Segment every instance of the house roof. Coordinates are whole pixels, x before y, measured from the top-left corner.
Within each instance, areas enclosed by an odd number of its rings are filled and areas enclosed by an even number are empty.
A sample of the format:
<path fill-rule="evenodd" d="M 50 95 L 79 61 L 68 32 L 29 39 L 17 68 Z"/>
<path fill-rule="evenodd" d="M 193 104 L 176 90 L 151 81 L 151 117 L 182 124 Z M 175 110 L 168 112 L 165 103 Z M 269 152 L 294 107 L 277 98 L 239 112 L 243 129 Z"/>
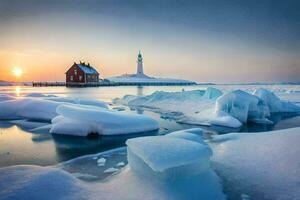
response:
<path fill-rule="evenodd" d="M 93 68 L 93 67 L 81 64 L 77 64 L 77 65 L 84 73 L 89 74 L 99 74 L 96 69 Z"/>

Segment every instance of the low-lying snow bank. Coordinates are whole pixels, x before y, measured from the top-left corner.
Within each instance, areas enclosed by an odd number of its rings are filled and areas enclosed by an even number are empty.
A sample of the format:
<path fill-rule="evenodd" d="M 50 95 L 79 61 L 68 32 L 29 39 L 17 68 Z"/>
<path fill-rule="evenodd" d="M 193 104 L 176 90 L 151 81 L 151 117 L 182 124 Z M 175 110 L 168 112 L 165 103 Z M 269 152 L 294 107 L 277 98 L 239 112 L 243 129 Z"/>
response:
<path fill-rule="evenodd" d="M 0 199 L 5 200 L 9 200 L 13 199 L 15 200 L 30 199 L 34 200 L 43 199 L 58 199 L 56 200 L 62 199 L 66 200 L 70 199 L 86 199 L 87 195 L 77 180 L 77 179 L 70 175 L 70 174 L 58 169 L 47 167 L 42 167 L 30 165 L 21 165 L 17 166 L 7 167 L 0 169 Z"/>
<path fill-rule="evenodd" d="M 41 99 L 23 98 L 19 98 L 21 99 L 17 99 L 8 101 L 4 101 L 0 102 L 0 119 L 23 119 L 42 120 L 49 121 L 56 116 L 57 116 L 56 110 L 57 106 L 63 104 L 57 102 Z"/>
<path fill-rule="evenodd" d="M 39 93 L 27 94 L 27 97 L 16 98 L 6 95 L 0 95 L 0 120 L 10 120 L 21 119 L 51 122 L 53 124 L 40 127 L 36 127 L 34 130 L 50 129 L 50 133 L 57 134 L 62 134 L 80 136 L 86 136 L 92 133 L 102 135 L 112 135 L 129 134 L 156 130 L 160 127 L 157 122 L 151 118 L 143 115 L 131 114 L 126 114 L 109 109 L 107 104 L 101 101 L 95 100 L 77 99 L 61 97 L 51 96 Z"/>
<path fill-rule="evenodd" d="M 159 129 L 159 124 L 154 120 L 148 117 L 143 115 L 133 114 L 128 114 L 111 110 L 99 108 L 84 106 L 64 105 L 60 105 L 56 111 L 60 115 L 52 119 L 52 126 L 50 130 L 50 133 L 69 135 L 86 136 L 91 133 L 96 133 L 100 135 L 117 135 L 133 133 L 137 133 L 156 130 Z"/>
<path fill-rule="evenodd" d="M 100 107 L 103 108 L 108 108 L 108 105 L 104 102 L 96 100 L 88 100 L 76 99 L 60 97 L 55 97 L 38 93 L 33 93 L 26 95 L 29 97 L 23 97 L 19 98 L 13 97 L 9 95 L 0 95 L 0 120 L 14 119 L 24 119 L 39 120 L 50 121 L 58 115 L 55 109 L 60 105 L 71 104 Z"/>
<path fill-rule="evenodd" d="M 249 195 L 251 199 L 268 199 L 272 200 L 279 199 L 299 199 L 300 193 L 299 185 L 300 175 L 300 128 L 292 128 L 283 130 L 267 132 L 253 133 L 235 133 L 213 136 L 210 146 L 213 150 L 212 165 L 221 177 L 225 179 L 226 190 L 233 195 L 232 199 L 239 199 L 241 194 Z"/>
<path fill-rule="evenodd" d="M 228 92 L 224 94 L 219 90 L 214 88 L 209 87 L 205 92 L 199 90 L 176 92 L 155 92 L 150 95 L 140 97 L 134 96 L 124 96 L 123 99 L 115 99 L 115 103 L 125 104 L 131 106 L 138 106 L 152 108 L 157 108 L 164 112 L 181 112 L 184 116 L 178 120 L 179 122 L 203 125 L 219 125 L 237 128 L 250 121 L 257 123 L 261 123 L 272 124 L 273 122 L 269 120 L 270 114 L 281 112 L 300 112 L 300 107 L 292 103 L 280 100 L 275 94 L 270 91 L 263 89 L 259 89 L 250 94 L 241 90 L 236 90 Z"/>
<path fill-rule="evenodd" d="M 49 167 L 31 167 L 25 166 L 4 168 L 0 169 L 0 188 L 0 192 L 2 199 L 22 199 L 25 195 L 33 199 L 72 199 L 135 200 L 145 199 L 146 200 L 155 200 L 159 199 L 170 200 L 183 200 L 187 199 L 192 200 L 205 199 L 218 200 L 225 199 L 219 179 L 211 168 L 209 164 L 212 153 L 209 146 L 205 145 L 201 135 L 203 130 L 199 129 L 192 129 L 190 130 L 182 131 L 165 136 L 142 137 L 128 140 L 127 145 L 129 165 L 119 172 L 103 182 L 85 183 L 75 179 L 71 175 Z"/>

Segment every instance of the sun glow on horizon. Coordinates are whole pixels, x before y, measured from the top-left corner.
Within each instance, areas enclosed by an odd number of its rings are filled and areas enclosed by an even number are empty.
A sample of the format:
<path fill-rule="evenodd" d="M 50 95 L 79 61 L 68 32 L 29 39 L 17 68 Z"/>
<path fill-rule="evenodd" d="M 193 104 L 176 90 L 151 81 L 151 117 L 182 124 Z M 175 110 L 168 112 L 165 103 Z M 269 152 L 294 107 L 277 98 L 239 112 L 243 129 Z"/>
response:
<path fill-rule="evenodd" d="M 15 67 L 13 70 L 13 72 L 14 76 L 18 78 L 22 76 L 23 72 L 23 70 L 19 67 Z"/>

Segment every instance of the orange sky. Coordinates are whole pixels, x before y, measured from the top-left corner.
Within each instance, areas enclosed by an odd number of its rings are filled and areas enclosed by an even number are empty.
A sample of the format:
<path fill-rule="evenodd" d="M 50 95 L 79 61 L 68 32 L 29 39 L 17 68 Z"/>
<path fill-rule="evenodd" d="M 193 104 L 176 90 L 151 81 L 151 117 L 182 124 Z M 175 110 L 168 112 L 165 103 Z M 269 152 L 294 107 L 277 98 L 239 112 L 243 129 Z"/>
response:
<path fill-rule="evenodd" d="M 53 3 L 53 1 L 28 1 L 21 3 L 17 1 L 6 1 L 0 9 L 0 80 L 19 81 L 65 81 L 65 71 L 75 62 L 86 61 L 99 70 L 101 78 L 136 72 L 136 55 L 141 49 L 144 59 L 144 70 L 147 75 L 158 77 L 180 78 L 200 82 L 225 83 L 299 81 L 300 73 L 300 47 L 298 30 L 296 26 L 298 21 L 293 18 L 284 18 L 289 14 L 298 13 L 298 9 L 292 10 L 286 10 L 282 6 L 278 6 L 278 12 L 266 13 L 270 8 L 254 4 L 249 1 L 244 2 L 255 7 L 246 5 L 242 7 L 228 6 L 227 2 L 217 1 L 221 7 L 204 7 L 200 4 L 181 5 L 148 1 L 138 4 L 128 1 L 118 5 L 110 2 L 94 1 L 87 3 L 79 0 L 76 5 L 70 1 Z M 17 79 L 12 72 L 15 67 L 20 67 L 23 71 L 23 75 Z M 222 11 L 218 14 L 215 9 Z"/>
<path fill-rule="evenodd" d="M 257 58 L 256 55 L 251 54 L 247 55 L 240 54 L 237 59 L 229 59 L 236 51 L 230 52 L 216 51 L 215 55 L 209 54 L 204 54 L 200 55 L 196 58 L 188 54 L 182 54 L 180 58 L 176 58 L 175 54 L 171 52 L 165 55 L 151 50 L 147 55 L 147 51 L 143 52 L 145 73 L 153 76 L 182 78 L 189 79 L 201 82 L 229 82 L 230 78 L 234 82 L 243 82 L 244 77 L 255 80 L 259 78 L 263 81 L 264 76 L 268 77 L 268 73 L 276 68 L 279 76 L 285 75 L 289 77 L 289 73 L 297 73 L 297 65 L 295 64 L 294 70 L 285 71 L 280 65 L 288 63 L 292 64 L 293 59 L 286 58 L 273 56 L 269 56 Z M 65 77 L 64 73 L 73 63 L 74 61 L 79 62 L 81 60 L 89 63 L 93 66 L 97 68 L 100 73 L 101 78 L 118 75 L 126 73 L 135 73 L 136 69 L 136 61 L 137 51 L 124 51 L 124 53 L 118 52 L 111 54 L 103 52 L 99 49 L 99 53 L 82 54 L 79 52 L 64 53 L 33 50 L 28 50 L 20 52 L 16 51 L 0 51 L 0 80 L 19 81 L 64 81 Z M 23 71 L 23 75 L 17 79 L 12 72 L 15 67 L 20 67 Z M 228 66 L 241 66 L 237 71 L 235 67 L 229 67 Z M 242 77 L 240 79 L 236 76 L 237 72 Z M 221 78 L 223 74 L 226 74 L 225 78 Z M 173 61 L 177 59 L 177 63 Z M 271 65 L 269 63 L 277 63 Z"/>

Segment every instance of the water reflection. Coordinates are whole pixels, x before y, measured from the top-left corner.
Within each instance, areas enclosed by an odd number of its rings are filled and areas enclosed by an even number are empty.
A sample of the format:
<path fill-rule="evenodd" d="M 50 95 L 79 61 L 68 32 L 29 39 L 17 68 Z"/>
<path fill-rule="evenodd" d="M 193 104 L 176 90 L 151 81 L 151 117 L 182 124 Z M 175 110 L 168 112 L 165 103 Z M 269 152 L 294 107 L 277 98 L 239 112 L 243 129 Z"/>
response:
<path fill-rule="evenodd" d="M 295 127 L 295 125 L 299 124 L 300 118 L 299 113 L 275 113 L 277 114 L 272 114 L 272 116 L 270 118 L 271 121 L 273 121 L 273 124 L 265 124 L 251 123 L 251 122 L 245 125 L 241 128 L 240 132 L 262 132 L 276 130 L 280 129 L 287 128 Z M 294 123 L 289 123 L 289 122 L 293 122 Z"/>
<path fill-rule="evenodd" d="M 143 96 L 143 86 L 137 86 L 137 96 Z"/>
<path fill-rule="evenodd" d="M 102 136 L 98 138 L 87 138 L 77 137 L 58 135 L 53 135 L 53 141 L 54 139 L 56 153 L 58 157 L 58 161 L 60 162 L 68 160 L 84 155 L 89 154 L 93 154 L 120 147 L 124 146 L 127 139 L 138 137 L 154 135 L 158 135 L 158 131 L 152 131 L 148 132 L 136 134 L 116 136 Z"/>
<path fill-rule="evenodd" d="M 212 132 L 215 134 L 223 134 L 237 132 L 264 132 L 268 131 L 277 130 L 295 127 L 300 123 L 300 113 L 275 113 L 277 114 L 273 114 L 270 118 L 271 121 L 273 121 L 273 124 L 261 124 L 257 123 L 249 122 L 241 127 L 239 128 L 233 128 L 221 126 L 211 125 L 213 126 L 198 126 L 200 127 L 207 131 Z"/>

